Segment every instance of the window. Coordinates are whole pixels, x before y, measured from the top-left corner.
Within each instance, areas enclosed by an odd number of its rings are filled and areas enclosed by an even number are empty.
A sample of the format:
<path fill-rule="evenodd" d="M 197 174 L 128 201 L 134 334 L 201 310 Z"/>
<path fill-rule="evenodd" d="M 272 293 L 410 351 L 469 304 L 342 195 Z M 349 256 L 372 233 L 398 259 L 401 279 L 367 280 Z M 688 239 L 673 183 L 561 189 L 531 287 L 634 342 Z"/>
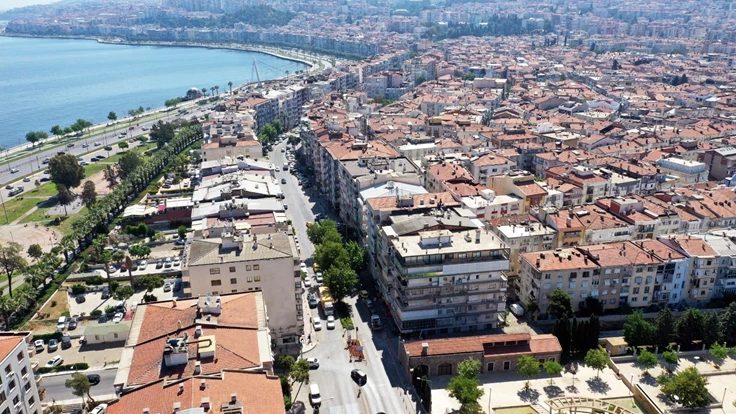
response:
<path fill-rule="evenodd" d="M 260 269 L 260 266 L 258 265 L 253 265 L 253 270 L 257 270 L 256 271 Z"/>
<path fill-rule="evenodd" d="M 21 370 L 21 376 L 25 376 L 26 375 L 28 371 L 26 366 L 23 366 Z"/>
<path fill-rule="evenodd" d="M 301 281 L 297 282 L 295 282 L 295 289 L 300 289 L 301 287 Z"/>
<path fill-rule="evenodd" d="M 600 281 L 598 279 L 594 279 L 593 281 L 592 279 L 592 286 L 598 286 Z"/>
<path fill-rule="evenodd" d="M 15 389 L 16 385 L 14 380 L 11 380 L 8 384 L 8 388 L 11 393 L 14 389 Z"/>
<path fill-rule="evenodd" d="M 563 287 L 563 283 L 559 282 L 561 283 L 557 283 L 556 288 L 558 289 L 562 289 Z"/>
<path fill-rule="evenodd" d="M 570 275 L 570 279 L 576 278 L 577 276 L 577 272 L 571 272 Z"/>
<path fill-rule="evenodd" d="M 211 282 L 211 286 L 221 286 L 221 280 L 212 280 Z"/>
<path fill-rule="evenodd" d="M 24 385 L 24 389 L 25 391 L 29 391 L 31 387 L 31 386 L 30 382 L 26 382 Z"/>
<path fill-rule="evenodd" d="M 113 332 L 114 338 L 118 338 L 118 333 L 114 333 Z"/>
<path fill-rule="evenodd" d="M 551 288 L 551 284 L 549 283 L 545 283 L 544 285 L 544 289 L 547 290 L 549 290 Z"/>
<path fill-rule="evenodd" d="M 5 370 L 6 374 L 11 372 L 11 368 L 9 364 L 8 366 L 6 366 Z"/>
<path fill-rule="evenodd" d="M 4 392 L 0 392 L 0 404 L 4 403 L 5 402 L 7 398 L 5 392 L 3 391 Z"/>
<path fill-rule="evenodd" d="M 466 259 L 467 257 L 467 253 L 459 253 L 458 256 L 459 259 Z"/>
<path fill-rule="evenodd" d="M 24 357 L 23 358 L 23 353 L 21 350 L 17 356 L 17 360 L 20 361 L 22 361 Z"/>
<path fill-rule="evenodd" d="M 259 282 L 261 281 L 261 277 L 259 276 L 254 276 L 254 280 L 255 282 Z"/>
<path fill-rule="evenodd" d="M 247 280 L 248 283 L 252 283 L 253 282 L 253 278 L 252 276 L 248 276 L 246 280 Z"/>
<path fill-rule="evenodd" d="M 630 301 L 633 302 L 637 302 L 638 300 L 638 298 L 636 297 L 632 297 Z"/>
<path fill-rule="evenodd" d="M 496 365 L 492 362 L 491 362 L 487 364 L 487 372 L 491 372 L 494 371 L 494 365 Z"/>
<path fill-rule="evenodd" d="M 632 293 L 634 294 L 638 294 L 640 290 L 640 288 L 638 287 L 634 287 Z"/>
<path fill-rule="evenodd" d="M 569 289 L 574 289 L 576 288 L 576 284 L 575 282 L 571 282 L 570 284 L 569 282 Z"/>
<path fill-rule="evenodd" d="M 251 271 L 251 265 L 246 265 L 246 271 Z"/>
<path fill-rule="evenodd" d="M 28 402 L 30 407 L 31 406 L 34 404 L 35 404 L 35 399 L 32 395 Z"/>
<path fill-rule="evenodd" d="M 443 363 L 438 366 L 438 370 L 437 374 L 440 375 L 452 375 L 452 364 L 450 363 Z"/>
<path fill-rule="evenodd" d="M 651 287 L 647 286 L 644 289 L 644 293 L 648 293 L 650 292 L 650 288 Z"/>
<path fill-rule="evenodd" d="M 239 291 L 237 289 L 233 289 L 232 288 L 231 293 L 236 293 Z"/>
<path fill-rule="evenodd" d="M 635 279 L 635 283 L 637 284 L 641 284 L 643 280 L 642 277 L 636 277 Z"/>
<path fill-rule="evenodd" d="M 590 272 L 589 271 L 585 271 L 582 273 L 582 277 L 584 278 L 588 278 L 590 276 Z"/>
<path fill-rule="evenodd" d="M 20 400 L 18 395 L 14 396 L 12 401 L 13 405 L 15 405 L 19 404 Z"/>
<path fill-rule="evenodd" d="M 480 258 L 481 256 L 481 252 L 473 252 L 472 255 L 473 258 Z"/>
<path fill-rule="evenodd" d="M 545 279 L 547 279 L 547 280 L 551 278 L 551 274 L 547 273 L 546 275 L 545 273 Z"/>
<path fill-rule="evenodd" d="M 651 277 L 647 277 L 646 280 L 646 284 L 651 284 L 652 282 L 652 277 L 650 276 Z"/>
<path fill-rule="evenodd" d="M 211 268 L 210 267 L 209 272 L 211 275 L 220 274 L 220 269 L 218 268 Z"/>
<path fill-rule="evenodd" d="M 503 369 L 505 370 L 509 370 L 510 368 L 510 361 L 504 361 Z"/>
<path fill-rule="evenodd" d="M 581 283 L 581 287 L 586 288 L 588 287 L 589 283 L 587 281 L 584 281 Z"/>
<path fill-rule="evenodd" d="M 237 278 L 231 278 L 230 281 L 231 284 L 237 284 Z"/>
<path fill-rule="evenodd" d="M 609 279 L 605 279 L 604 281 L 604 285 L 606 286 L 610 286 L 611 282 L 611 280 Z"/>
<path fill-rule="evenodd" d="M 236 269 L 234 266 L 230 266 L 229 268 L 229 272 L 231 273 L 235 273 Z"/>

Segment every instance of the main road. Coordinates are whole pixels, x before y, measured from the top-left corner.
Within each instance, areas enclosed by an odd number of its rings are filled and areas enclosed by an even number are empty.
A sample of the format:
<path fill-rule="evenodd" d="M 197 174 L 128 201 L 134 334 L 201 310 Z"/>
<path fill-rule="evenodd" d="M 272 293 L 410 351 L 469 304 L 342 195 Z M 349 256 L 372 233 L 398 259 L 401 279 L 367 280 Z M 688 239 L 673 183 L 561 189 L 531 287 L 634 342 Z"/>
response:
<path fill-rule="evenodd" d="M 398 358 L 398 339 L 389 326 L 386 330 L 372 331 L 369 326 L 370 312 L 362 301 L 357 303 L 354 297 L 345 300 L 353 308 L 353 322 L 357 330 L 345 331 L 337 320 L 335 330 L 327 330 L 325 317 L 318 308 L 307 310 L 313 320 L 321 319 L 323 328 L 313 333 L 311 340 L 319 344 L 302 356 L 319 358 L 320 367 L 311 371 L 310 382 L 318 384 L 322 395 L 321 411 L 331 414 L 385 413 L 389 414 L 418 413 L 410 398 L 404 394 L 408 384 L 401 374 Z M 276 173 L 277 180 L 285 179 L 286 183 L 281 184 L 288 207 L 287 211 L 300 243 L 300 253 L 303 260 L 309 261 L 315 249 L 306 236 L 306 223 L 314 220 L 315 214 L 321 213 L 333 218 L 335 214 L 328 209 L 326 202 L 313 187 L 303 191 L 294 175 L 283 169 L 288 152 L 281 152 L 287 145 L 286 140 L 273 146 L 273 152 L 269 154 L 270 161 L 282 171 Z M 358 336 L 364 348 L 365 360 L 361 362 L 351 361 L 347 349 L 347 335 Z M 350 372 L 355 368 L 363 369 L 368 378 L 366 385 L 361 388 L 351 379 Z M 296 384 L 293 392 L 297 399 L 309 404 L 308 384 Z M 392 323 L 383 309 L 374 309 L 381 317 L 385 326 Z"/>

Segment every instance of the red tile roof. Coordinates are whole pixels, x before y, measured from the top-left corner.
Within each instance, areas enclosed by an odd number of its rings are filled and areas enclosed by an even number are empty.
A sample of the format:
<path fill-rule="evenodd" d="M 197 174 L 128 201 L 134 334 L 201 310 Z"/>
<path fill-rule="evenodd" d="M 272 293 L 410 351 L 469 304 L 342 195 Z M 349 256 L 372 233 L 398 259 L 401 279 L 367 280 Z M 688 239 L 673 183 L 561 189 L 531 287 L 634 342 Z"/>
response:
<path fill-rule="evenodd" d="M 532 336 L 527 333 L 516 333 L 518 334 L 486 335 L 431 339 L 408 341 L 404 345 L 411 356 L 418 357 L 422 355 L 423 343 L 429 344 L 427 356 L 482 352 L 486 355 L 510 355 L 518 353 L 546 353 L 561 352 L 561 348 L 556 337 L 549 335 Z M 529 341 L 528 345 L 504 345 L 488 346 L 490 345 L 517 341 Z"/>

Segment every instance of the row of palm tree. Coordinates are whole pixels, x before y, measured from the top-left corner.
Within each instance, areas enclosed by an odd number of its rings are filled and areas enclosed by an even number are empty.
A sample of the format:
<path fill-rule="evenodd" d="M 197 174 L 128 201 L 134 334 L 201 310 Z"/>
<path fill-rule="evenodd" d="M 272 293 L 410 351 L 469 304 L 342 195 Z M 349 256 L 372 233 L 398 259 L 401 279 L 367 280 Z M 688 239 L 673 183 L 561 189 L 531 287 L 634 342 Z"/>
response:
<path fill-rule="evenodd" d="M 73 232 L 63 237 L 59 244 L 59 250 L 64 256 L 66 261 L 69 262 L 69 253 L 75 250 L 77 246 L 84 246 L 94 238 L 98 225 L 108 223 L 124 209 L 126 205 L 150 183 L 177 155 L 194 142 L 202 138 L 202 129 L 198 123 L 184 128 L 165 146 L 159 150 L 125 179 L 120 182 L 108 195 L 100 199 L 90 208 L 88 213 L 80 218 L 72 224 Z"/>
<path fill-rule="evenodd" d="M 25 284 L 14 290 L 12 295 L 7 295 L 0 297 L 0 315 L 3 319 L 7 328 L 10 329 L 10 320 L 13 313 L 27 311 L 35 304 L 38 294 L 37 288 L 42 285 L 47 288 L 47 282 L 55 276 L 57 268 L 61 263 L 56 250 L 44 254 L 34 263 L 25 267 L 22 272 L 25 274 Z"/>

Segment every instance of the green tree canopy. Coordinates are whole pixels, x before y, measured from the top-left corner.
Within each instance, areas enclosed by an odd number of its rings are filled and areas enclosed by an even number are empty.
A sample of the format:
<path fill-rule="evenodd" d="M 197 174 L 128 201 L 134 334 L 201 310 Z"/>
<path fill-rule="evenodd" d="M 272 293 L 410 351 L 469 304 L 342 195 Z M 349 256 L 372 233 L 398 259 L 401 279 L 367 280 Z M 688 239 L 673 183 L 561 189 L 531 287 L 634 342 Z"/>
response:
<path fill-rule="evenodd" d="M 703 314 L 703 325 L 702 329 L 703 337 L 703 342 L 706 347 L 709 347 L 713 344 L 721 340 L 719 325 L 719 321 L 718 314 L 714 312 L 708 312 Z"/>
<path fill-rule="evenodd" d="M 114 121 L 118 119 L 117 115 L 114 111 L 110 111 L 107 116 L 107 119 L 111 121 Z"/>
<path fill-rule="evenodd" d="M 57 197 L 57 202 L 64 207 L 66 217 L 68 214 L 67 210 L 67 206 L 71 204 L 75 200 L 75 195 L 64 185 L 60 183 L 56 183 Z"/>
<path fill-rule="evenodd" d="M 91 207 L 96 201 L 97 195 L 95 185 L 91 180 L 85 181 L 81 195 L 81 198 L 86 207 Z"/>
<path fill-rule="evenodd" d="M 187 231 L 187 227 L 183 225 L 181 225 L 177 228 L 177 232 L 180 239 L 182 239 L 186 238 Z"/>
<path fill-rule="evenodd" d="M 347 242 L 345 248 L 350 258 L 350 266 L 355 272 L 359 272 L 364 269 L 367 263 L 367 254 L 366 250 L 361 247 L 357 242 L 352 240 Z"/>
<path fill-rule="evenodd" d="M 532 356 L 528 355 L 523 355 L 518 358 L 517 365 L 519 373 L 527 378 L 525 385 L 526 390 L 530 388 L 530 384 L 529 380 L 533 377 L 538 376 L 540 372 L 540 365 L 538 361 Z"/>
<path fill-rule="evenodd" d="M 637 358 L 638 362 L 643 365 L 646 371 L 657 366 L 658 362 L 657 356 L 647 350 L 643 350 Z"/>
<path fill-rule="evenodd" d="M 569 294 L 565 291 L 560 289 L 556 289 L 548 294 L 549 303 L 547 311 L 556 318 L 559 319 L 567 318 L 572 312 L 572 303 Z"/>
<path fill-rule="evenodd" d="M 129 249 L 129 253 L 134 257 L 139 259 L 145 257 L 147 257 L 151 252 L 151 248 L 147 246 L 138 244 L 134 245 L 132 245 Z"/>
<path fill-rule="evenodd" d="M 473 379 L 477 379 L 480 374 L 481 366 L 481 362 L 472 358 L 468 358 L 458 363 L 457 371 L 459 375 L 465 378 Z"/>
<path fill-rule="evenodd" d="M 728 343 L 732 344 L 736 343 L 736 302 L 731 302 L 725 310 L 721 315 L 719 321 L 719 330 L 722 336 L 722 340 L 726 341 Z"/>
<path fill-rule="evenodd" d="M 307 235 L 309 239 L 313 244 L 318 245 L 328 241 L 340 243 L 342 242 L 342 237 L 338 231 L 334 221 L 327 219 L 317 223 L 312 224 L 307 230 Z"/>
<path fill-rule="evenodd" d="M 122 155 L 122 156 L 118 162 L 118 174 L 121 179 L 125 179 L 129 177 L 136 169 L 140 167 L 142 163 L 142 159 L 140 155 L 137 151 L 129 151 Z"/>
<path fill-rule="evenodd" d="M 693 341 L 703 339 L 704 318 L 702 313 L 699 309 L 693 308 L 688 308 L 685 314 L 678 319 L 676 323 L 676 330 L 680 345 L 687 347 L 690 346 Z"/>
<path fill-rule="evenodd" d="M 58 125 L 55 125 L 51 127 L 50 131 L 53 135 L 60 136 L 64 134 L 64 130 Z"/>
<path fill-rule="evenodd" d="M 679 358 L 675 352 L 671 350 L 670 350 L 663 352 L 662 356 L 665 362 L 668 364 L 670 369 L 679 362 Z"/>
<path fill-rule="evenodd" d="M 589 367 L 594 369 L 598 372 L 596 378 L 599 379 L 600 377 L 600 372 L 607 367 L 609 359 L 608 355 L 605 349 L 598 347 L 600 348 L 589 350 L 586 355 L 584 359 L 585 364 Z"/>
<path fill-rule="evenodd" d="M 472 372 L 479 372 L 479 367 L 475 370 L 475 364 L 481 363 L 470 358 L 458 363 L 458 375 L 452 378 L 449 383 L 447 389 L 451 398 L 455 398 L 461 405 L 461 410 L 467 410 L 478 405 L 478 401 L 484 393 L 483 389 L 479 387 L 477 374 L 470 378 Z M 462 368 L 459 367 L 467 361 L 473 361 L 467 363 L 467 365 Z"/>
<path fill-rule="evenodd" d="M 14 273 L 26 267 L 27 266 L 27 262 L 22 254 L 24 248 L 18 243 L 14 242 L 10 242 L 4 245 L 0 245 L 0 268 L 4 271 L 8 278 L 9 285 L 8 283 L 9 294 L 11 298 L 13 297 L 12 282 L 12 278 Z"/>
<path fill-rule="evenodd" d="M 165 123 L 159 120 L 157 123 L 152 126 L 149 135 L 152 140 L 156 141 L 158 148 L 162 148 L 165 144 L 169 142 L 173 139 L 175 135 L 175 131 L 174 126 L 170 123 Z"/>
<path fill-rule="evenodd" d="M 124 285 L 126 286 L 121 286 L 116 289 L 115 290 L 113 296 L 114 299 L 119 301 L 123 301 L 128 299 L 134 295 L 135 294 L 135 290 L 129 285 Z"/>
<path fill-rule="evenodd" d="M 43 253 L 43 251 L 42 247 L 38 244 L 32 244 L 28 247 L 27 252 L 27 254 L 35 260 L 37 260 L 42 257 Z"/>
<path fill-rule="evenodd" d="M 659 312 L 656 322 L 655 331 L 656 332 L 655 343 L 660 349 L 666 349 L 676 339 L 675 330 L 675 318 L 670 308 L 666 307 Z"/>
<path fill-rule="evenodd" d="M 27 133 L 25 137 L 28 142 L 32 143 L 33 148 L 35 148 L 35 143 L 36 143 L 44 139 L 48 138 L 48 134 L 46 132 L 40 131 L 32 131 Z"/>
<path fill-rule="evenodd" d="M 158 275 L 154 275 L 148 274 L 150 275 L 145 275 L 137 279 L 137 285 L 144 289 L 149 293 L 153 292 L 153 290 L 161 287 L 164 285 L 164 281 L 162 277 Z"/>
<path fill-rule="evenodd" d="M 84 169 L 79 163 L 74 155 L 70 154 L 65 154 L 63 155 L 56 155 L 50 159 L 48 166 L 51 181 L 55 183 L 64 185 L 66 188 L 71 189 L 78 187 L 85 175 Z"/>
<path fill-rule="evenodd" d="M 623 329 L 624 338 L 628 345 L 633 347 L 649 345 L 653 344 L 655 335 L 655 327 L 644 319 L 642 311 L 637 311 L 632 314 L 627 316 Z"/>
<path fill-rule="evenodd" d="M 560 374 L 562 372 L 563 368 L 558 362 L 554 361 L 548 361 L 543 364 L 544 371 L 545 370 L 550 377 L 553 377 Z M 553 378 L 550 378 L 550 383 L 553 383 Z"/>
<path fill-rule="evenodd" d="M 304 383 L 309 382 L 310 372 L 310 368 L 308 363 L 306 359 L 299 359 L 294 365 L 293 363 L 289 376 L 292 381 L 292 385 L 297 382 Z"/>
<path fill-rule="evenodd" d="M 94 401 L 90 394 L 91 384 L 86 374 L 82 372 L 73 372 L 71 378 L 65 381 L 65 387 L 72 389 L 72 394 L 79 397 L 82 397 L 82 405 L 85 406 L 86 402 L 83 397 L 86 395 L 88 399 Z"/>
<path fill-rule="evenodd" d="M 709 352 L 714 358 L 718 360 L 722 363 L 728 355 L 730 351 L 730 349 L 723 345 L 715 341 L 710 347 Z"/>
<path fill-rule="evenodd" d="M 708 380 L 694 367 L 688 367 L 678 372 L 669 378 L 665 373 L 656 379 L 660 385 L 662 393 L 674 402 L 677 395 L 679 404 L 686 408 L 700 408 L 705 407 L 710 404 L 710 397 L 707 388 Z"/>
<path fill-rule="evenodd" d="M 357 276 L 354 270 L 345 263 L 331 266 L 324 271 L 324 285 L 328 288 L 333 299 L 338 302 L 342 301 L 354 288 L 357 282 Z"/>
<path fill-rule="evenodd" d="M 313 256 L 314 260 L 318 263 L 323 271 L 327 270 L 331 267 L 337 265 L 344 265 L 349 266 L 351 262 L 348 253 L 343 244 L 336 242 L 329 241 L 317 245 Z"/>

